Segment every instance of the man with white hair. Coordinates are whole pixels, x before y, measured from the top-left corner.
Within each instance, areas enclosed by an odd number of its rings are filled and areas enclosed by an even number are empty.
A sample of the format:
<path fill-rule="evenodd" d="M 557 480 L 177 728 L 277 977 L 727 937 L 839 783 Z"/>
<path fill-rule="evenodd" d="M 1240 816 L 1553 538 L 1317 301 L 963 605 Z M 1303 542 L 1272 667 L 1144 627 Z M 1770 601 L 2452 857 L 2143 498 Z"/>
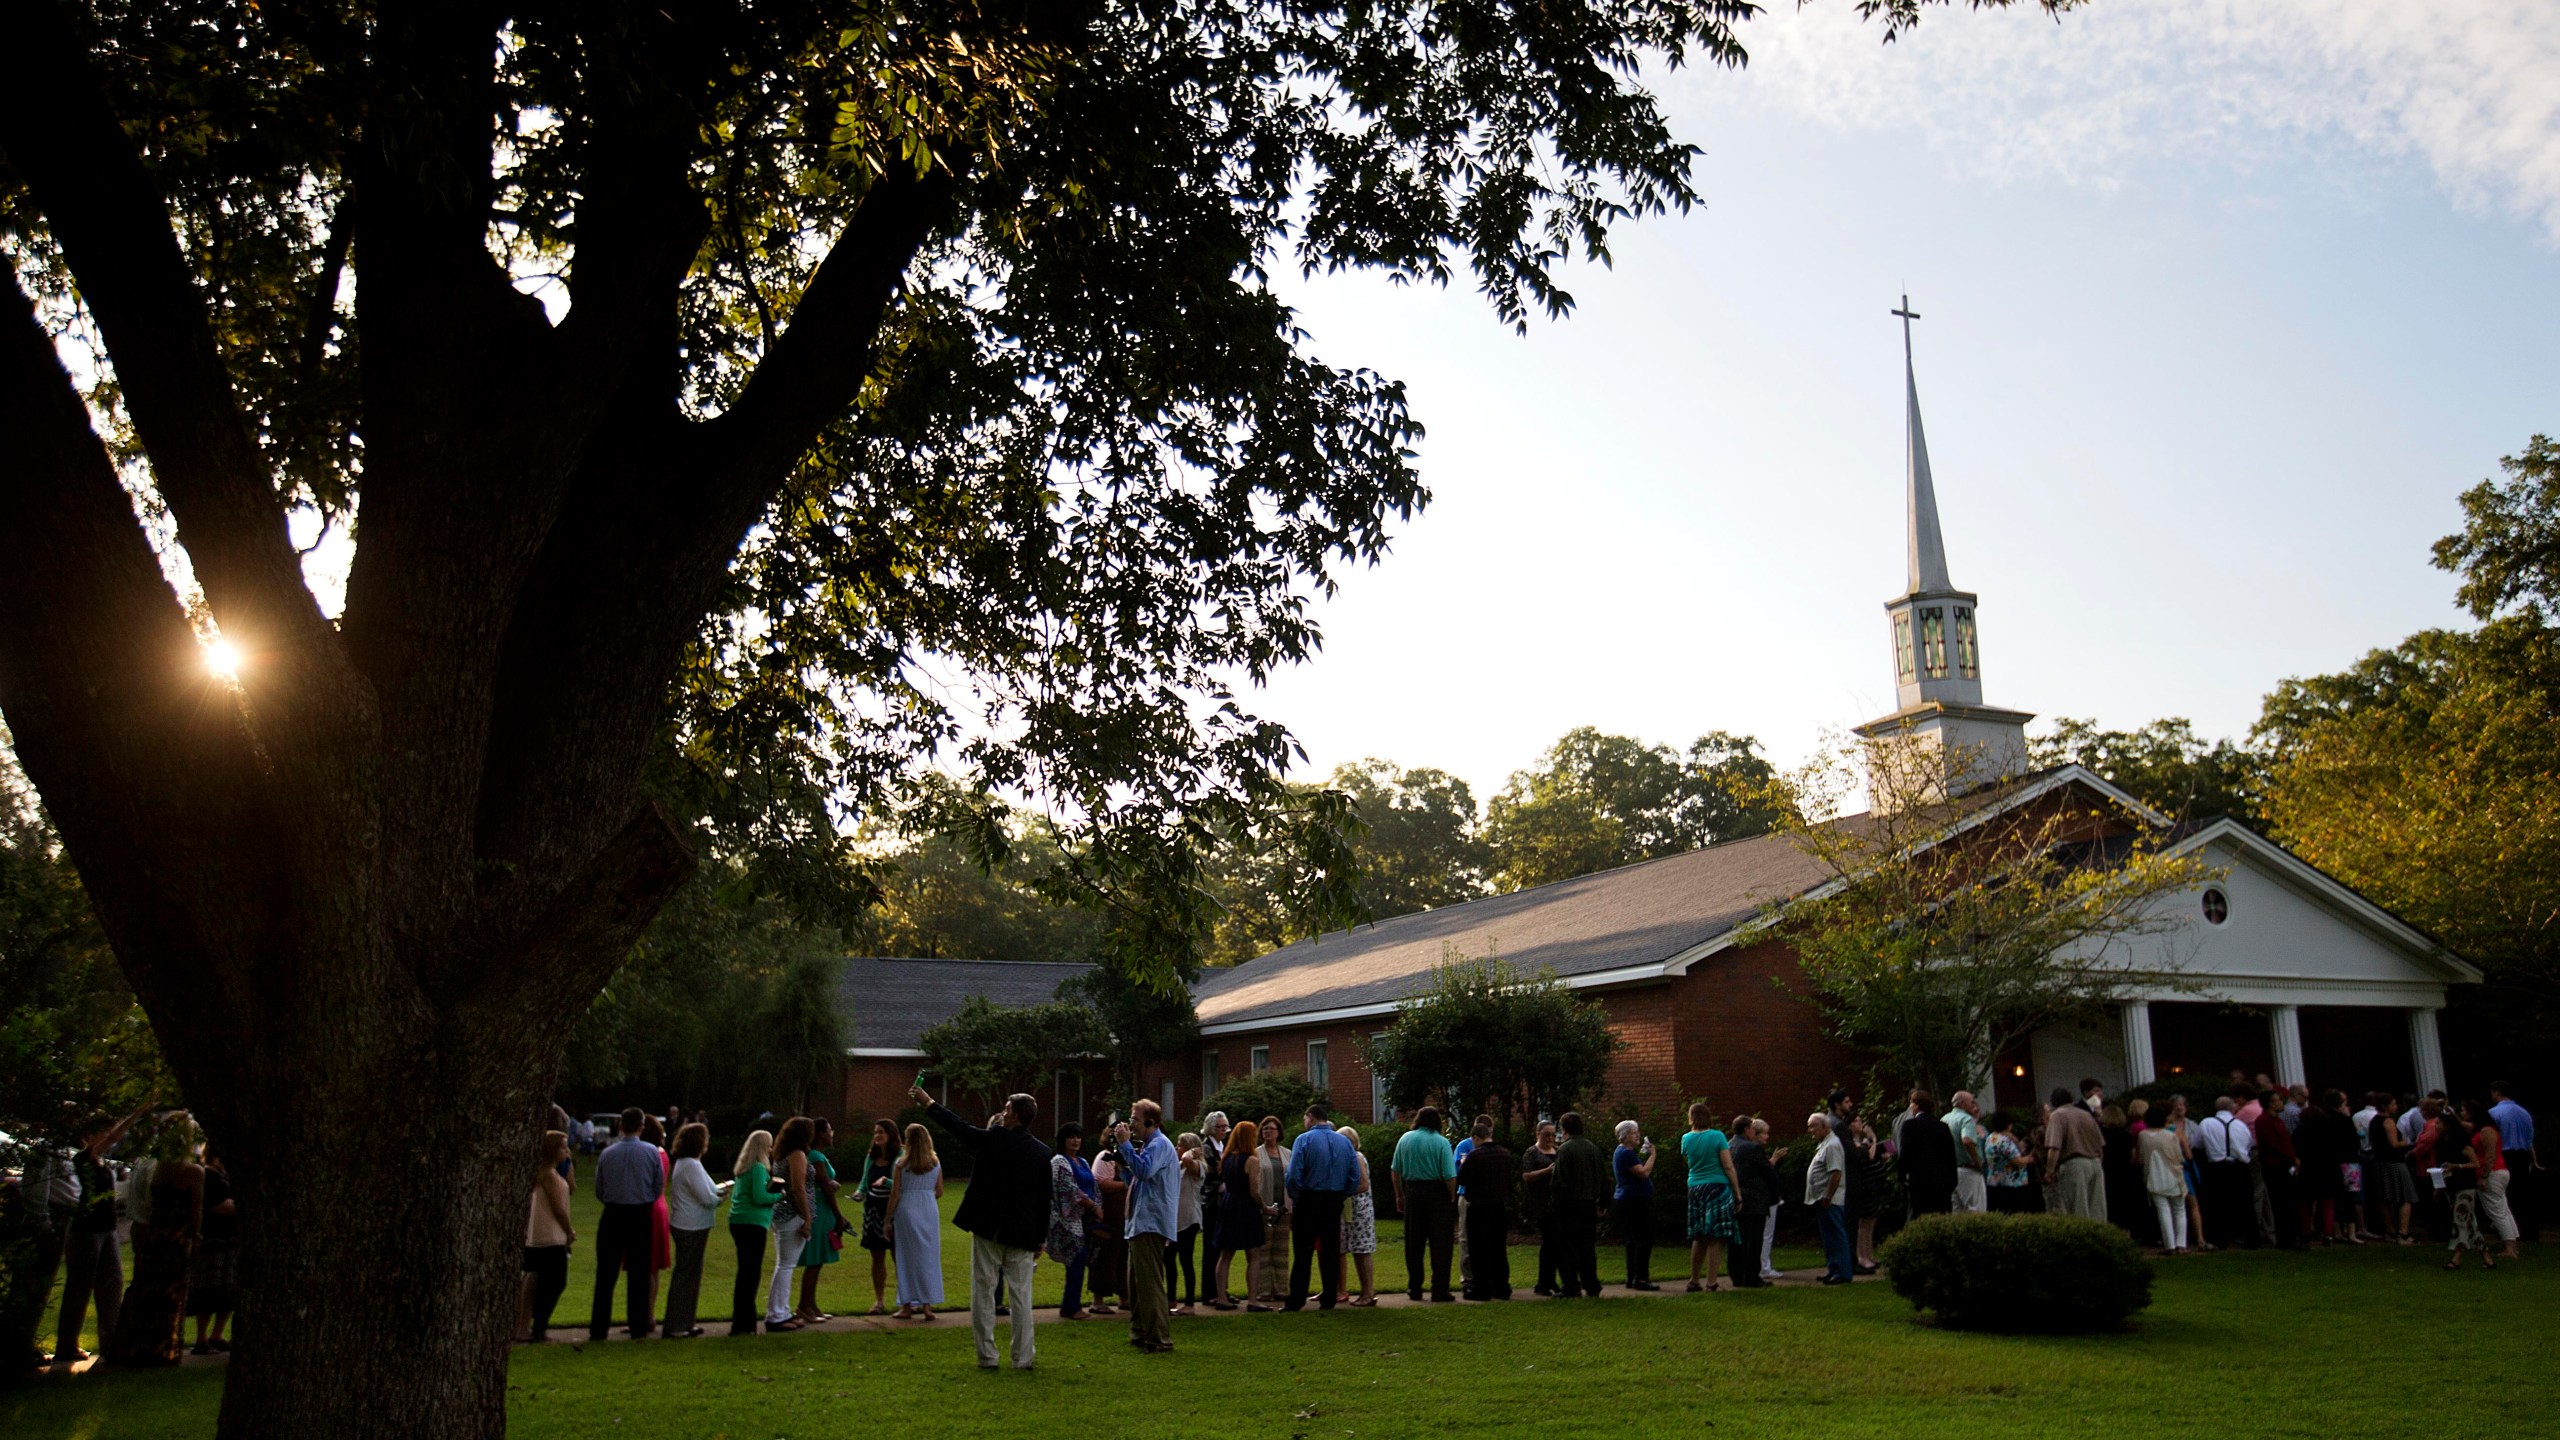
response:
<path fill-rule="evenodd" d="M 1814 1210 L 1826 1260 L 1826 1272 L 1819 1283 L 1827 1285 L 1849 1284 L 1853 1281 L 1854 1259 L 1844 1201 L 1845 1146 L 1833 1131 L 1829 1115 L 1818 1111 L 1807 1118 L 1807 1133 L 1816 1143 L 1816 1150 L 1806 1169 L 1804 1199 Z"/>
<path fill-rule="evenodd" d="M 1959 1090 L 1951 1097 L 1951 1107 L 1941 1120 L 1954 1138 L 1957 1154 L 1957 1172 L 1953 1206 L 1955 1213 L 1983 1213 L 1987 1208 L 1987 1187 L 1985 1175 L 1984 1135 L 1977 1098 L 1971 1091 Z"/>

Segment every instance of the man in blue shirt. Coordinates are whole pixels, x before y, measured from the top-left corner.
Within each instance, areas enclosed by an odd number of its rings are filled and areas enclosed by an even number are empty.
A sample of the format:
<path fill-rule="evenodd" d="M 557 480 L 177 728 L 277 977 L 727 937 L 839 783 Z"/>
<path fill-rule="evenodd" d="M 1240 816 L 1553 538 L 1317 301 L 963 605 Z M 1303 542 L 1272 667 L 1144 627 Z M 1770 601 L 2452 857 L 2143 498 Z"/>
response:
<path fill-rule="evenodd" d="M 1181 1162 L 1172 1141 L 1163 1134 L 1161 1108 L 1154 1100 L 1140 1099 L 1132 1108 L 1131 1178 L 1127 1201 L 1126 1237 L 1131 1343 L 1147 1354 L 1172 1352 L 1169 1297 L 1164 1274 L 1165 1251 L 1177 1232 Z"/>
<path fill-rule="evenodd" d="M 1302 1311 L 1307 1300 L 1311 1258 L 1320 1257 L 1320 1310 L 1332 1310 L 1342 1289 L 1341 1221 L 1343 1207 L 1357 1180 L 1359 1162 L 1355 1149 L 1331 1124 L 1327 1104 L 1317 1099 L 1305 1111 L 1306 1128 L 1294 1147 L 1285 1180 L 1299 1221 L 1294 1228 L 1291 1279 L 1284 1311 Z"/>
<path fill-rule="evenodd" d="M 634 1339 L 650 1334 L 654 1205 L 662 1191 L 666 1172 L 659 1148 L 640 1138 L 644 1114 L 633 1106 L 620 1116 L 620 1137 L 597 1158 L 595 1188 L 604 1210 L 598 1227 L 595 1284 L 589 1331 L 592 1342 L 606 1339 L 610 1326 L 613 1296 L 618 1277 L 627 1268 L 630 1274 L 625 1313 Z"/>
<path fill-rule="evenodd" d="M 2521 1239 L 2538 1241 L 2538 1163 L 2533 1117 L 2513 1099 L 2507 1081 L 2493 1081 L 2489 1088 L 2493 1102 L 2488 1115 L 2498 1131 L 2508 1175 L 2509 1205 Z"/>

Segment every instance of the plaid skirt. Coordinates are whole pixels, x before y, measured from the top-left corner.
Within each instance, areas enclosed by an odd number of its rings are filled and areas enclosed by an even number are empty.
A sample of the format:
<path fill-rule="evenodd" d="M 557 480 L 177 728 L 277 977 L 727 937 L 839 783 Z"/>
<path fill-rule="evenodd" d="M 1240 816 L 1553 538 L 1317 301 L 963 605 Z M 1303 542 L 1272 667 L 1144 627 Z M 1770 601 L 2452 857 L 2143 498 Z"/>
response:
<path fill-rule="evenodd" d="M 185 1315 L 206 1316 L 229 1313 L 237 1309 L 238 1250 L 236 1242 L 228 1240 L 201 1241 L 190 1260 Z"/>
<path fill-rule="evenodd" d="M 1732 1188 L 1726 1184 L 1691 1186 L 1687 1192 L 1687 1235 L 1690 1240 L 1733 1240 L 1736 1235 L 1736 1214 Z"/>

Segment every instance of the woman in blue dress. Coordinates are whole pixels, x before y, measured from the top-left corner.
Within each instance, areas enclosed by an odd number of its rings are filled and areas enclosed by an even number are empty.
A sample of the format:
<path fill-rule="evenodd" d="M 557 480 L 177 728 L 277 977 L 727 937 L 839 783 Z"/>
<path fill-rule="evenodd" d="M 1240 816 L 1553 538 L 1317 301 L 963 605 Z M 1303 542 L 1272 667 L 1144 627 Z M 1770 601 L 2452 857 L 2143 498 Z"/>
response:
<path fill-rule="evenodd" d="M 933 1306 L 944 1300 L 940 1244 L 942 1174 L 928 1130 L 920 1123 L 907 1126 L 905 1153 L 892 1178 L 891 1213 L 895 1241 L 898 1318 L 933 1321 Z"/>

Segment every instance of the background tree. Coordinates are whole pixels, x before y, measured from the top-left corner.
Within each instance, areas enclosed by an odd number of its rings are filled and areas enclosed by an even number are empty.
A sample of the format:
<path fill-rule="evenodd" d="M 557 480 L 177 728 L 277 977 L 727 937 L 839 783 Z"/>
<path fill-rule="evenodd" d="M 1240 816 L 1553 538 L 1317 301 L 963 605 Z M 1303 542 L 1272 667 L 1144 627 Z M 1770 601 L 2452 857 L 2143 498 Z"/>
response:
<path fill-rule="evenodd" d="M 840 812 L 881 802 L 923 755 L 944 755 L 979 792 L 1033 794 L 1088 834 L 1096 871 L 1129 882 L 1141 968 L 1197 944 L 1200 850 L 1254 828 L 1293 746 L 1227 692 L 1313 652 L 1311 602 L 1423 501 L 1401 389 L 1315 360 L 1264 277 L 1283 262 L 1437 282 L 1464 269 L 1506 322 L 1571 308 L 1556 272 L 1625 218 L 1689 205 L 1691 156 L 1634 78 L 1646 62 L 1740 62 L 1745 0 L 1619 0 L 1565 9 L 1069 3 L 885 8 L 817 1 L 564 8 L 34 0 L 0 49 L 0 517 L 0 710 L 179 1081 L 240 1172 L 245 1303 L 221 1420 L 232 1436 L 491 1435 L 504 1429 L 507 1300 L 530 1140 L 570 1027 L 690 868 L 696 846 L 648 797 L 666 731 L 718 783 L 806 767 Z M 295 514 L 356 537 L 336 614 L 303 583 Z M 425 1093 L 405 1141 L 306 1164 L 396 1095 Z M 232 682 L 204 676 L 198 620 L 244 658 Z M 1887 34 L 1917 19 L 1917 0 L 1890 0 Z M 807 808 L 782 808 L 776 832 L 807 835 Z"/>
<path fill-rule="evenodd" d="M 1199 1027 L 1189 985 L 1197 971 L 1186 971 L 1183 986 L 1163 987 L 1147 983 L 1120 964 L 1106 962 L 1061 984 L 1060 998 L 1085 1008 L 1101 1026 L 1111 1063 L 1111 1094 L 1124 1102 L 1138 1096 L 1141 1073 L 1150 1062 L 1186 1051 L 1199 1037 Z"/>
<path fill-rule="evenodd" d="M 1772 819 L 1758 800 L 1772 774 L 1752 739 L 1714 731 L 1696 740 L 1686 753 L 1585 727 L 1570 730 L 1533 768 L 1516 773 L 1487 807 L 1484 834 L 1493 854 L 1501 889 L 1522 889 L 1767 831 Z"/>
<path fill-rule="evenodd" d="M 2263 805 L 2264 758 L 2227 738 L 2208 743 L 2195 734 L 2191 721 L 2181 717 L 2162 718 L 2130 731 L 2106 730 L 2089 720 L 2058 718 L 2052 733 L 2032 741 L 2033 762 L 2039 767 L 2070 762 L 2082 765 L 2152 807 L 2174 817 L 2198 819 L 2226 817 L 2255 823 Z"/>
<path fill-rule="evenodd" d="M 1495 956 L 1474 958 L 1448 945 L 1426 992 L 1399 1005 L 1396 1020 L 1382 1033 L 1357 1044 L 1365 1063 L 1382 1079 L 1389 1102 L 1404 1111 L 1440 1098 L 1461 1121 L 1479 1112 L 1493 1115 L 1498 1125 L 1509 1127 L 1511 1117 L 1563 1112 L 1602 1090 L 1615 1054 L 1625 1046 L 1609 1028 L 1606 1008 L 1573 995 L 1550 971 L 1523 977 Z"/>
<path fill-rule="evenodd" d="M 2557 454 L 2537 435 L 2522 454 L 2502 461 L 2506 474 L 2464 494 L 2465 530 L 2436 544 L 2436 561 L 2462 577 L 2461 597 L 2483 623 L 2476 632 L 2423 631 L 2336 674 L 2287 681 L 2268 696 L 2255 736 L 2271 755 L 2266 810 L 2275 834 L 2299 854 L 2406 918 L 2483 971 L 2483 985 L 2456 987 L 2447 998 L 2448 1060 L 2466 1086 L 2502 1077 L 2548 1091 L 2560 1078 L 2548 1044 L 2560 1018 L 2560 756 L 2560 633 L 2548 620 L 2560 592 L 2560 507 L 2554 504 Z"/>
<path fill-rule="evenodd" d="M 1820 898 L 1771 905 L 1766 918 L 1797 951 L 1813 996 L 1837 1037 L 1878 1057 L 1869 1093 L 1889 1093 L 1909 1083 L 1944 1093 L 1982 1086 L 1993 1058 L 2037 1029 L 2091 1013 L 2137 982 L 2149 988 L 2189 985 L 2176 969 L 2139 974 L 2127 968 L 2126 941 L 2171 930 L 2177 919 L 2160 902 L 2200 884 L 2212 873 L 2194 857 L 2167 854 L 2168 833 L 2061 791 L 1953 835 L 1949 825 L 1978 807 L 1952 808 L 1935 799 L 1946 762 L 1902 735 L 1885 735 L 1819 754 L 1774 792 L 1785 834 L 1828 872 Z M 1862 784 L 1870 802 L 1866 814 L 1841 818 Z"/>
<path fill-rule="evenodd" d="M 1405 769 L 1375 758 L 1338 766 L 1330 784 L 1347 796 L 1358 825 L 1349 845 L 1356 864 L 1358 907 L 1369 918 L 1382 919 L 1471 900 L 1485 894 L 1491 851 L 1477 833 L 1478 815 L 1472 792 L 1463 780 L 1431 767 Z"/>
<path fill-rule="evenodd" d="M 1063 1061 L 1105 1053 L 1110 1038 L 1090 1009 L 1077 1002 L 1061 999 L 1030 1006 L 998 1007 L 982 995 L 968 996 L 952 1018 L 923 1031 L 920 1041 L 930 1063 L 961 1094 L 992 1100 L 1018 1092 L 1038 1092 L 1054 1081 Z"/>
<path fill-rule="evenodd" d="M 1090 961 L 1100 948 L 1103 918 L 1090 909 L 1061 901 L 1048 887 L 1065 863 L 1058 842 L 1047 827 L 1022 821 L 1005 854 L 988 864 L 969 854 L 960 841 L 946 834 L 929 834 L 880 857 L 880 904 L 848 942 L 879 955 L 1063 962 Z"/>

